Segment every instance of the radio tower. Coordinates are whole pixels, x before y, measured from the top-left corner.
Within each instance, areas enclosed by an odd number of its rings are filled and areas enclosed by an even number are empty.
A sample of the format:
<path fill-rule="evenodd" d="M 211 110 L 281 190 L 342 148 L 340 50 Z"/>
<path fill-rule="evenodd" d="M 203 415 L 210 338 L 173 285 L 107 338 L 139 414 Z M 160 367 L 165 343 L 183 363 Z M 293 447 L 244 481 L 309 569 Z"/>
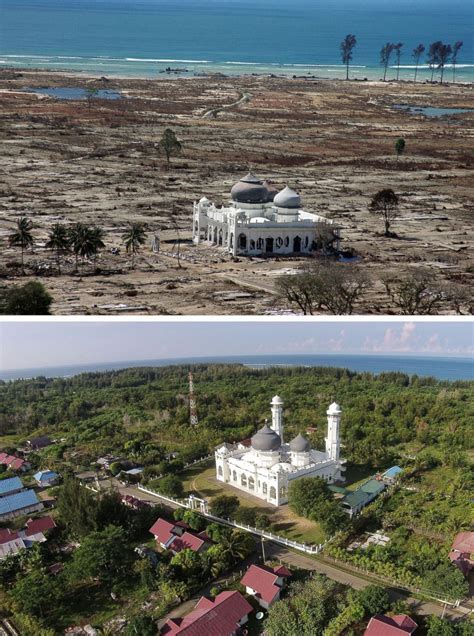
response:
<path fill-rule="evenodd" d="M 189 398 L 190 418 L 190 422 L 192 426 L 198 426 L 198 420 L 195 397 L 194 394 L 194 389 L 192 372 L 189 372 Z"/>

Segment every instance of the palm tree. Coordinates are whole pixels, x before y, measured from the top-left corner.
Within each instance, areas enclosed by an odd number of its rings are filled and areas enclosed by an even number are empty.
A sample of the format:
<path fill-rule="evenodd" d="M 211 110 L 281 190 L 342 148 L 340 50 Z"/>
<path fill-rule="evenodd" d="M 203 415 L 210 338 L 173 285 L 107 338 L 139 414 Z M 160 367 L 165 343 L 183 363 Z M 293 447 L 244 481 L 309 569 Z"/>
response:
<path fill-rule="evenodd" d="M 248 554 L 248 537 L 245 532 L 235 531 L 229 535 L 221 539 L 220 544 L 223 551 L 223 558 L 232 562 L 236 562 L 244 559 Z"/>
<path fill-rule="evenodd" d="M 415 70 L 414 83 L 416 83 L 418 68 L 420 59 L 425 50 L 425 47 L 421 42 L 417 47 L 413 49 L 412 55 L 415 61 Z"/>
<path fill-rule="evenodd" d="M 75 223 L 69 230 L 68 234 L 69 240 L 69 245 L 71 246 L 75 256 L 75 271 L 77 272 L 78 268 L 79 246 L 81 241 L 81 237 L 84 231 L 85 225 L 81 223 Z"/>
<path fill-rule="evenodd" d="M 91 227 L 81 223 L 76 223 L 70 231 L 70 238 L 72 247 L 76 257 L 76 271 L 77 269 L 78 257 L 81 256 L 81 275 L 84 271 L 84 263 L 86 258 L 96 257 L 99 250 L 105 246 L 103 239 L 104 233 L 102 229 L 96 226 Z"/>
<path fill-rule="evenodd" d="M 450 58 L 452 53 L 452 49 L 451 45 L 442 43 L 438 48 L 438 66 L 441 70 L 441 74 L 440 81 L 441 85 L 443 83 L 444 69 L 446 64 Z"/>
<path fill-rule="evenodd" d="M 17 220 L 17 224 L 16 231 L 11 234 L 8 239 L 10 246 L 16 246 L 21 248 L 21 260 L 22 272 L 24 275 L 24 249 L 31 247 L 34 243 L 34 239 L 31 233 L 33 227 L 33 223 L 28 218 L 23 216 Z"/>
<path fill-rule="evenodd" d="M 146 224 L 138 223 L 130 223 L 129 228 L 123 233 L 122 238 L 127 253 L 131 253 L 131 268 L 134 269 L 134 264 L 135 254 L 140 250 L 140 246 L 144 244 L 146 240 L 146 231 L 147 227 Z"/>
<path fill-rule="evenodd" d="M 393 46 L 396 54 L 397 66 L 397 81 L 399 81 L 400 60 L 401 58 L 401 50 L 403 46 L 403 43 L 399 43 Z"/>
<path fill-rule="evenodd" d="M 60 264 L 60 254 L 68 249 L 70 245 L 70 237 L 66 227 L 60 223 L 56 223 L 52 228 L 47 242 L 46 243 L 46 248 L 56 252 L 56 258 L 58 271 L 61 273 Z"/>

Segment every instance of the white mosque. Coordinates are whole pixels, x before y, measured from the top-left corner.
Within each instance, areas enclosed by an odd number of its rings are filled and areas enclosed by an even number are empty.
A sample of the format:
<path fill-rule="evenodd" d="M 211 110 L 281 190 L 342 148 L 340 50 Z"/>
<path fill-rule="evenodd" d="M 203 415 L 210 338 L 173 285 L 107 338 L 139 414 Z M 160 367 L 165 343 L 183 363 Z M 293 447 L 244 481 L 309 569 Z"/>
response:
<path fill-rule="evenodd" d="M 288 489 L 290 481 L 303 477 L 321 477 L 330 483 L 344 481 L 343 474 L 345 461 L 340 458 L 340 426 L 341 410 L 338 404 L 332 402 L 327 411 L 328 424 L 325 448 L 325 452 L 311 449 L 308 440 L 300 434 L 288 443 L 284 443 L 283 414 L 283 402 L 279 396 L 274 396 L 271 403 L 272 419 L 271 428 L 266 424 L 251 439 L 251 447 L 241 443 L 235 444 L 224 443 L 215 450 L 216 473 L 217 479 L 277 506 L 288 502 Z"/>
<path fill-rule="evenodd" d="M 250 173 L 231 188 L 231 200 L 228 206 L 218 208 L 205 197 L 193 206 L 193 243 L 198 244 L 204 242 L 221 247 L 234 256 L 240 255 L 287 254 L 308 254 L 318 250 L 339 249 L 340 228 L 333 221 L 322 216 L 305 211 L 302 207 L 300 196 L 288 186 L 280 191 Z"/>

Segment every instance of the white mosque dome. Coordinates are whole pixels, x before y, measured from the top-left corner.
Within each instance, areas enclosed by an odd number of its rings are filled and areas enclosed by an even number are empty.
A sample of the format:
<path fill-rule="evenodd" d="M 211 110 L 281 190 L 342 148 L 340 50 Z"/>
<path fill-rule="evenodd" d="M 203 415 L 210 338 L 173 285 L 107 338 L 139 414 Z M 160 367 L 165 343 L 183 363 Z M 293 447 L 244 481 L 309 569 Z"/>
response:
<path fill-rule="evenodd" d="M 205 196 L 201 198 L 199 202 L 201 204 L 209 204 L 209 200 Z"/>
<path fill-rule="evenodd" d="M 292 439 L 289 445 L 292 452 L 308 452 L 310 449 L 310 445 L 307 439 L 299 433 L 293 440 Z"/>
<path fill-rule="evenodd" d="M 261 180 L 249 171 L 248 175 L 243 178 L 234 185 L 231 190 L 231 197 L 233 201 L 243 203 L 258 203 L 262 204 L 267 202 L 269 194 L 267 188 Z"/>
<path fill-rule="evenodd" d="M 282 190 L 274 197 L 273 202 L 276 206 L 280 208 L 299 209 L 301 206 L 301 199 L 299 195 L 292 189 L 287 186 Z"/>
<path fill-rule="evenodd" d="M 274 404 L 282 405 L 283 403 L 283 401 L 280 396 L 276 395 L 272 398 L 272 400 L 271 404 L 276 405 Z"/>
<path fill-rule="evenodd" d="M 251 441 L 251 445 L 254 450 L 263 451 L 270 451 L 277 450 L 281 445 L 281 439 L 279 435 L 266 424 L 265 426 L 259 430 L 256 434 L 252 436 Z"/>
<path fill-rule="evenodd" d="M 333 402 L 329 407 L 327 411 L 328 416 L 329 415 L 334 414 L 341 414 L 342 411 L 341 410 L 340 406 L 335 402 Z"/>

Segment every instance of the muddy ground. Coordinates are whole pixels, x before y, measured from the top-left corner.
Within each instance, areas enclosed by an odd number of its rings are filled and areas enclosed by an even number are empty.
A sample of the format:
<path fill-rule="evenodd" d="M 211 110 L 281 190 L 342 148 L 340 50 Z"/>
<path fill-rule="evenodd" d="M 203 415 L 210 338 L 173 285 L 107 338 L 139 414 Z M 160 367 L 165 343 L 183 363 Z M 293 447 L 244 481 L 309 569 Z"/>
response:
<path fill-rule="evenodd" d="M 358 313 L 396 313 L 385 294 L 380 278 L 388 274 L 401 275 L 421 266 L 435 271 L 439 280 L 466 290 L 472 285 L 473 161 L 473 112 L 442 118 L 430 118 L 393 109 L 394 103 L 472 108 L 474 87 L 401 83 L 325 81 L 271 77 L 213 77 L 148 80 L 92 79 L 81 75 L 1 69 L 0 80 L 0 283 L 15 284 L 39 277 L 54 297 L 53 314 L 256 314 L 283 313 L 289 309 L 274 293 L 277 276 L 302 265 L 304 259 L 233 259 L 218 249 L 189 244 L 193 201 L 204 195 L 219 204 L 227 202 L 231 186 L 252 167 L 254 172 L 282 187 L 287 183 L 300 191 L 305 208 L 335 219 L 342 227 L 342 249 L 352 248 L 362 258 L 356 266 L 370 277 L 371 285 L 357 309 Z M 54 272 L 55 258 L 43 248 L 50 228 L 56 221 L 97 223 L 106 231 L 106 247 L 95 263 L 85 263 L 84 273 L 74 273 L 74 258 L 63 259 L 61 276 Z M 65 101 L 23 92 L 25 87 L 103 87 L 122 91 L 124 100 Z M 378 189 L 392 187 L 400 197 L 400 213 L 392 228 L 396 237 L 384 238 L 382 221 L 367 210 L 370 198 Z M 7 239 L 20 215 L 26 214 L 33 220 L 36 246 L 25 253 L 26 275 L 18 268 L 19 249 L 9 247 Z M 147 222 L 149 229 L 148 241 L 132 270 L 120 238 L 129 220 Z M 183 146 L 183 155 L 173 158 L 169 171 L 157 145 L 166 126 L 174 129 Z M 393 145 L 400 136 L 406 140 L 406 153 L 397 160 Z M 153 254 L 150 246 L 153 234 L 161 238 L 161 253 Z M 177 259 L 177 237 L 182 242 L 180 264 Z M 447 302 L 442 313 L 453 313 L 453 307 Z M 111 254 L 112 247 L 121 248 L 118 255 Z"/>

